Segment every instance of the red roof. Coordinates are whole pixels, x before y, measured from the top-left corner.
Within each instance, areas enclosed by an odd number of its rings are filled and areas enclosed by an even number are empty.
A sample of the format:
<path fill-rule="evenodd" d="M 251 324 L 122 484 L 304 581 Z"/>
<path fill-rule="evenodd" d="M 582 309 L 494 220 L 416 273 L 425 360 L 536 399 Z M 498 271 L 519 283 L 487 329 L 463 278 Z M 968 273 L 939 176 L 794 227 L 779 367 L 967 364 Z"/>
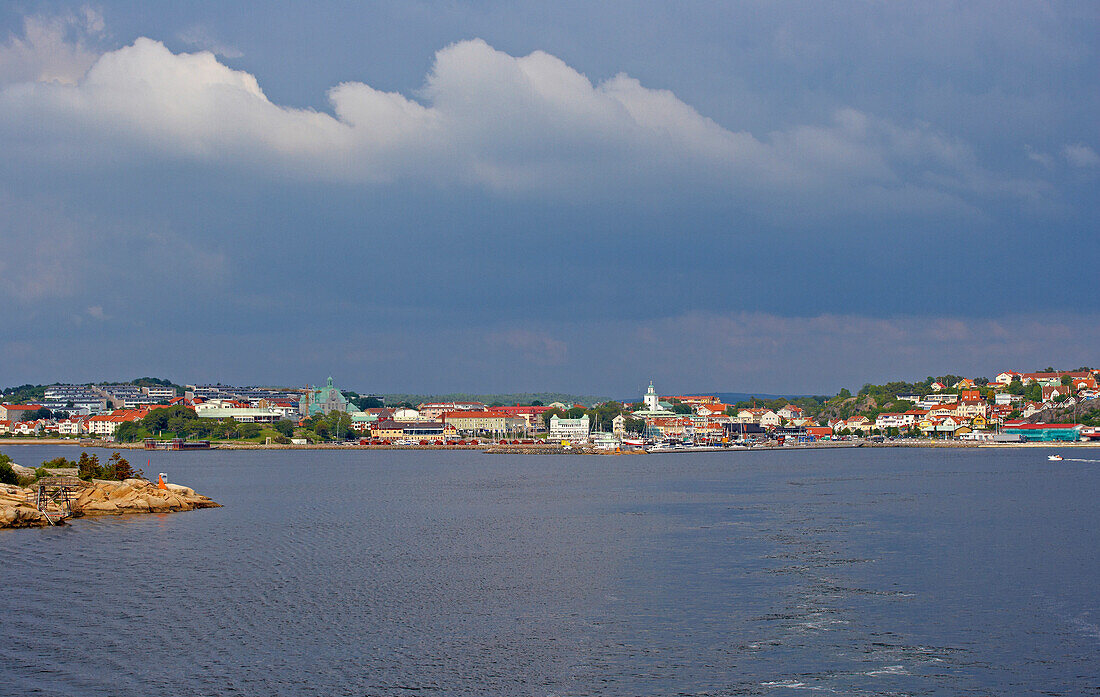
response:
<path fill-rule="evenodd" d="M 484 411 L 465 410 L 461 411 L 444 412 L 441 417 L 445 420 L 451 419 L 474 418 L 496 418 L 512 416 L 514 415 L 503 411 L 488 410 Z"/>

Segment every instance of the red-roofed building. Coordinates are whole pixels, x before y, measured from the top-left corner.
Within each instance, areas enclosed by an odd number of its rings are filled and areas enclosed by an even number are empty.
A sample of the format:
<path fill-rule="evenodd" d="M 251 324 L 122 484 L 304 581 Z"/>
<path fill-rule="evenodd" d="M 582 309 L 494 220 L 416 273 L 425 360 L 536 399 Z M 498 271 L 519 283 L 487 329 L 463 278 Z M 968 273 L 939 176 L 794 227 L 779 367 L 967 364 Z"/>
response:
<path fill-rule="evenodd" d="M 1046 385 L 1042 387 L 1042 399 L 1044 402 L 1053 400 L 1059 396 L 1070 396 L 1073 392 L 1073 387 L 1060 384 L 1054 385 Z"/>
<path fill-rule="evenodd" d="M 777 414 L 784 419 L 788 420 L 798 418 L 803 416 L 803 409 L 797 405 L 791 404 L 787 404 L 778 410 Z"/>
<path fill-rule="evenodd" d="M 1033 382 L 1037 382 L 1041 385 L 1056 385 L 1061 384 L 1062 377 L 1067 375 L 1073 378 L 1091 378 L 1093 374 L 1089 371 L 1077 371 L 1077 372 L 1063 371 L 1049 373 L 1024 373 L 1021 379 L 1025 385 Z"/>
<path fill-rule="evenodd" d="M 30 414 L 39 410 L 43 406 L 34 404 L 13 405 L 9 404 L 0 404 L 0 420 L 6 420 L 14 423 L 26 420 L 30 418 Z"/>
<path fill-rule="evenodd" d="M 526 421 L 523 417 L 513 415 L 503 411 L 489 410 L 481 411 L 466 410 L 445 412 L 441 416 L 441 420 L 446 424 L 452 425 L 459 435 L 490 435 L 495 436 L 520 432 L 526 429 Z"/>
<path fill-rule="evenodd" d="M 108 414 L 103 414 L 90 417 L 87 421 L 87 431 L 94 435 L 104 437 L 113 437 L 119 425 L 123 423 L 138 421 L 149 413 L 151 408 L 163 408 L 163 405 L 151 405 L 153 406 L 127 410 L 116 410 Z"/>
<path fill-rule="evenodd" d="M 546 427 L 542 417 L 547 411 L 551 411 L 554 408 L 547 406 L 533 406 L 516 405 L 512 406 L 493 407 L 491 411 L 503 413 L 525 420 L 526 428 L 530 431 L 545 431 Z"/>
<path fill-rule="evenodd" d="M 469 411 L 481 411 L 487 408 L 485 404 L 480 402 L 443 402 L 439 403 L 421 403 L 417 407 L 421 419 L 428 420 L 437 420 L 446 412 Z"/>
<path fill-rule="evenodd" d="M 701 404 L 695 407 L 695 413 L 700 416 L 711 417 L 722 417 L 726 415 L 726 410 L 730 406 L 722 403 L 714 402 Z"/>

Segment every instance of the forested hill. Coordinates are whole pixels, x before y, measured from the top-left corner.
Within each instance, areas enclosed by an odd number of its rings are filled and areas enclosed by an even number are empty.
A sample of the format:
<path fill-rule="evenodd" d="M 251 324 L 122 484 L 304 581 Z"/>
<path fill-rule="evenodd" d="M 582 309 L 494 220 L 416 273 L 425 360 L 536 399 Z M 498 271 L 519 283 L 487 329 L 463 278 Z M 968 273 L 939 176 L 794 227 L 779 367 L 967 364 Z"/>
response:
<path fill-rule="evenodd" d="M 513 393 L 491 394 L 455 393 L 429 395 L 423 394 L 403 394 L 397 393 L 381 395 L 387 406 L 405 403 L 415 405 L 428 402 L 444 402 L 467 401 L 481 402 L 487 405 L 528 405 L 538 401 L 545 406 L 555 402 L 570 404 L 581 404 L 589 406 L 606 401 L 605 397 L 548 392 L 538 392 L 536 393 Z"/>

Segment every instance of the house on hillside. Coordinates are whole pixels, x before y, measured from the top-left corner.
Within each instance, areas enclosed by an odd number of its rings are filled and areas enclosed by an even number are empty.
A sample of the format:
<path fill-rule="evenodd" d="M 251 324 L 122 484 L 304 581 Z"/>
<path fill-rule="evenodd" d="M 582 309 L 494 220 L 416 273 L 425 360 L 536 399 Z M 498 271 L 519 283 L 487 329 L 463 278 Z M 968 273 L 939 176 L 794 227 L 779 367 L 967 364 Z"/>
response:
<path fill-rule="evenodd" d="M 778 410 L 777 413 L 780 417 L 786 420 L 790 420 L 802 417 L 805 414 L 802 408 L 793 404 L 787 404 Z"/>
<path fill-rule="evenodd" d="M 1060 384 L 1053 385 L 1042 386 L 1042 401 L 1047 402 L 1054 401 L 1056 397 L 1062 396 L 1069 397 L 1073 392 L 1072 387 Z"/>

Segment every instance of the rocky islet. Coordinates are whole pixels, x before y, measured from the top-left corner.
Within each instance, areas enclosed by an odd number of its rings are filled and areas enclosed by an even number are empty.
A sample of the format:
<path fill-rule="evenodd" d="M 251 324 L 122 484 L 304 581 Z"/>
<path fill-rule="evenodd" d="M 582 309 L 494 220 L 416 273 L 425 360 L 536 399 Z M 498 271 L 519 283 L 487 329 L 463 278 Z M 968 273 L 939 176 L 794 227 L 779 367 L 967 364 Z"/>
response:
<path fill-rule="evenodd" d="M 221 507 L 218 503 L 186 486 L 167 483 L 163 489 L 144 479 L 133 478 L 120 481 L 94 479 L 80 484 L 74 492 L 74 497 L 70 504 L 74 517 L 90 516 L 180 512 L 204 508 Z M 35 506 L 36 489 L 14 485 L 0 485 L 0 528 L 41 527 L 51 525 L 46 515 Z"/>

